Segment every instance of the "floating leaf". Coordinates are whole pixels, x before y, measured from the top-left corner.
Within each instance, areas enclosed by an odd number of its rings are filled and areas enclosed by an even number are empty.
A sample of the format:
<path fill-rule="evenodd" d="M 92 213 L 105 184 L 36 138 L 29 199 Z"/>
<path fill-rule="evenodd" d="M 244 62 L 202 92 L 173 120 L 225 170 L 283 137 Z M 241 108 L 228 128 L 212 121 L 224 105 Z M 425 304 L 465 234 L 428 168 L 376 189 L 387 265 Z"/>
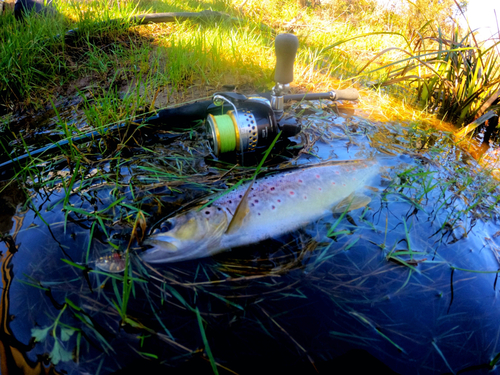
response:
<path fill-rule="evenodd" d="M 54 346 L 50 354 L 50 356 L 51 360 L 54 365 L 57 365 L 60 361 L 65 362 L 72 360 L 72 352 L 65 350 L 56 338 L 55 341 Z"/>
<path fill-rule="evenodd" d="M 70 328 L 61 328 L 61 333 L 60 337 L 62 341 L 68 341 L 73 334 L 74 334 L 75 330 L 74 330 Z"/>
<path fill-rule="evenodd" d="M 53 327 L 51 326 L 41 329 L 36 327 L 31 329 L 31 334 L 34 339 L 35 337 L 35 342 L 42 342 L 45 340 L 49 330 Z"/>

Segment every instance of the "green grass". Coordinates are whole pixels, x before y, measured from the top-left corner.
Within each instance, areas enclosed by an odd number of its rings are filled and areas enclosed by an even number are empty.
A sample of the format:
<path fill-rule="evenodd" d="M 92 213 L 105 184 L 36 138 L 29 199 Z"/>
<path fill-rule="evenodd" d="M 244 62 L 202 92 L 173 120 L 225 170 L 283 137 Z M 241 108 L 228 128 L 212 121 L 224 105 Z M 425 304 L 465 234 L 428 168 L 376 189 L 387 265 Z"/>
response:
<path fill-rule="evenodd" d="M 466 47 L 467 37 L 461 37 L 462 31 L 448 28 L 449 38 L 429 20 L 419 26 L 420 35 L 413 30 L 398 30 L 396 14 L 389 25 L 377 23 L 376 18 L 390 16 L 371 6 L 355 11 L 340 4 L 320 8 L 301 8 L 296 1 L 279 2 L 274 0 L 246 3 L 241 7 L 230 1 L 196 2 L 140 2 L 110 3 L 100 0 L 88 2 L 58 2 L 59 16 L 49 22 L 43 17 L 29 16 L 25 25 L 18 25 L 10 13 L 0 19 L 0 49 L 2 85 L 0 91 L 0 101 L 9 108 L 15 100 L 41 105 L 49 101 L 58 119 L 55 129 L 70 144 L 54 156 L 48 153 L 29 157 L 27 166 L 15 176 L 32 187 L 60 186 L 67 192 L 63 203 L 67 214 L 87 215 L 105 231 L 104 222 L 112 220 L 103 210 L 90 212 L 69 204 L 70 194 L 100 179 L 121 189 L 120 168 L 129 165 L 130 151 L 137 147 L 149 152 L 138 139 L 142 129 L 130 123 L 136 116 L 153 114 L 155 107 L 163 107 L 223 89 L 225 84 L 252 91 L 267 90 L 272 86 L 275 34 L 291 30 L 297 33 L 300 43 L 296 61 L 295 79 L 298 89 L 325 90 L 352 84 L 351 79 L 365 84 L 381 78 L 382 85 L 398 84 L 413 79 L 417 85 L 415 98 L 434 112 L 447 108 L 443 116 L 463 122 L 481 111 L 482 101 L 489 99 L 499 82 L 493 48 Z M 137 27 L 128 21 L 131 15 L 155 12 L 180 11 L 200 11 L 209 8 L 225 12 L 232 17 L 215 22 L 189 21 Z M 175 168 L 153 172 L 145 165 L 138 166 L 139 175 L 132 178 L 134 183 L 145 184 L 166 175 L 173 181 L 181 184 L 190 162 L 174 154 L 162 157 L 164 163 Z M 86 124 L 83 129 L 58 113 L 58 100 L 70 84 L 77 85 L 73 95 L 79 99 L 78 109 Z M 17 138 L 19 153 L 38 147 L 23 132 L 19 133 L 5 119 L 0 130 Z M 437 186 L 432 177 L 418 174 L 411 179 L 423 178 L 419 194 L 406 197 L 418 210 L 427 193 Z M 390 116 L 406 109 L 391 102 L 384 103 L 381 95 L 365 89 L 363 93 Z M 91 163 L 114 160 L 114 169 L 104 172 L 100 169 L 95 177 L 84 179 Z M 72 136 L 87 134 L 96 130 L 101 138 L 82 145 L 73 144 Z M 48 178 L 43 175 L 62 164 L 67 166 L 67 175 Z M 131 126 L 120 136 L 106 129 L 123 122 Z M 72 39 L 54 38 L 58 34 L 63 35 L 69 28 L 77 30 Z M 133 215 L 140 212 L 124 205 L 117 199 L 110 206 L 118 205 Z M 5 156 L 12 147 L 2 138 L 1 145 Z M 298 18 L 309 27 L 293 27 Z M 367 73 L 374 63 L 383 65 Z M 464 65 L 466 53 L 471 65 Z M 81 78 L 90 78 L 79 85 Z M 347 16 L 351 22 L 341 22 Z M 401 52 L 408 58 L 400 59 Z"/>
<path fill-rule="evenodd" d="M 78 220 L 88 221 L 88 238 L 79 260 L 63 259 L 64 265 L 81 277 L 83 288 L 65 298 L 66 303 L 50 325 L 32 331 L 36 339 L 48 341 L 53 363 L 72 359 L 65 343 L 76 341 L 75 356 L 81 355 L 85 341 L 94 341 L 108 353 L 114 348 L 95 326 L 92 316 L 106 307 L 111 317 L 125 327 L 140 331 L 142 336 L 153 335 L 176 347 L 186 356 L 196 352 L 196 346 L 182 347 L 169 330 L 173 327 L 163 322 L 164 305 L 181 311 L 197 323 L 196 330 L 213 372 L 219 372 L 222 354 L 212 350 L 211 308 L 203 309 L 197 301 L 209 295 L 215 307 L 218 302 L 242 314 L 249 303 L 234 292 L 233 286 L 251 281 L 255 300 L 265 298 L 260 290 L 277 298 L 307 298 L 300 289 L 291 289 L 277 277 L 271 282 L 269 276 L 278 276 L 297 269 L 320 270 L 332 257 L 347 253 L 367 240 L 361 234 L 366 231 L 378 232 L 382 262 L 392 261 L 407 271 L 397 293 L 408 287 L 419 268 L 421 250 L 415 240 L 418 228 L 411 214 L 421 211 L 435 221 L 439 238 L 458 226 L 461 219 L 469 230 L 472 216 L 488 218 L 500 199 L 486 177 L 474 179 L 471 170 L 458 170 L 454 180 L 440 181 L 438 172 L 430 167 L 400 172 L 401 183 L 391 185 L 384 199 L 395 197 L 408 206 L 408 214 L 402 220 L 398 245 L 386 222 L 379 225 L 360 218 L 358 225 L 346 224 L 347 211 L 325 229 L 323 243 L 310 238 L 299 250 L 285 243 L 279 250 L 286 254 L 269 268 L 268 259 L 231 261 L 199 266 L 193 273 L 174 268 L 160 274 L 137 261 L 130 245 L 146 232 L 146 211 L 159 220 L 184 208 L 184 201 L 205 204 L 207 193 L 238 186 L 245 178 L 254 178 L 264 164 L 252 169 L 212 161 L 195 132 L 155 148 L 141 139 L 147 130 L 132 123 L 136 117 L 151 115 L 157 109 L 205 97 L 230 85 L 244 92 L 268 91 L 273 83 L 275 34 L 294 31 L 301 40 L 295 67 L 295 91 L 324 91 L 361 84 L 364 108 L 380 109 L 386 119 L 402 117 L 419 124 L 430 115 L 406 107 L 408 102 L 419 101 L 432 112 L 449 107 L 441 116 L 463 123 L 480 112 L 483 104 L 498 87 L 497 62 L 489 49 L 465 46 L 466 40 L 449 28 L 442 32 L 423 19 L 411 29 L 402 26 L 405 16 L 380 10 L 368 0 L 355 9 L 357 2 L 341 2 L 321 8 L 301 8 L 296 1 L 217 1 L 71 2 L 59 1 L 60 17 L 48 22 L 42 17 L 31 17 L 20 27 L 10 13 L 0 19 L 0 104 L 5 112 L 12 113 L 15 106 L 39 108 L 50 103 L 56 118 L 52 131 L 70 143 L 56 154 L 29 155 L 27 165 L 14 176 L 29 189 L 62 191 L 61 198 L 38 211 L 34 198 L 30 204 L 43 221 L 47 211 L 62 206 L 65 229 Z M 209 8 L 227 13 L 233 18 L 215 22 L 189 21 L 137 27 L 127 20 L 132 15 L 154 12 L 185 11 L 197 12 Z M 17 140 L 17 146 L 4 138 L 0 140 L 4 156 L 17 147 L 20 154 L 40 146 L 26 131 L 20 131 L 5 116 L 0 123 L 0 131 Z M 95 269 L 92 257 L 101 250 L 119 252 L 125 259 L 124 274 L 113 274 Z M 408 129 L 407 137 L 412 148 L 436 153 L 451 148 L 430 140 L 431 135 L 415 126 L 414 134 Z M 352 312 L 355 319 L 400 351 L 404 351 L 392 331 L 380 328 L 361 313 Z M 84 119 L 84 127 L 61 114 L 61 104 L 66 97 L 78 98 L 74 116 Z M 143 324 L 133 309 L 140 299 L 156 318 L 156 330 Z M 132 230 L 127 247 L 114 244 L 110 229 L 113 224 Z M 89 297 L 95 306 L 72 300 L 86 293 L 89 277 L 98 296 L 102 293 L 107 304 L 98 305 L 96 296 Z M 383 89 L 383 85 L 415 94 L 398 104 Z M 87 203 L 95 198 L 91 187 L 99 184 L 109 195 L 98 205 Z M 82 144 L 72 143 L 72 137 L 97 131 L 99 138 Z M 444 208 L 457 202 L 460 195 L 469 202 L 444 215 Z M 70 29 L 77 29 L 72 40 L 53 37 Z M 121 133 L 107 129 L 116 124 L 130 125 Z M 140 351 L 140 355 L 157 359 L 157 353 Z M 465 52 L 471 60 L 470 68 L 463 68 Z M 74 326 L 62 324 L 69 315 Z M 149 192 L 162 188 L 165 195 Z M 478 81 L 478 68 L 485 72 Z M 283 328 L 268 314 L 279 330 Z M 426 212 L 430 201 L 433 212 Z M 187 155 L 202 155 L 197 160 Z M 442 143 L 451 140 L 445 134 Z M 415 86 L 405 84 L 412 79 Z M 472 271 L 455 267 L 456 271 Z M 168 200 L 174 197 L 182 202 Z"/>
<path fill-rule="evenodd" d="M 407 81 L 415 84 L 418 102 L 429 111 L 438 114 L 444 119 L 459 125 L 466 125 L 483 114 L 489 109 L 499 109 L 498 105 L 490 106 L 497 97 L 500 86 L 500 75 L 498 71 L 499 63 L 496 48 L 500 42 L 494 42 L 489 45 L 477 43 L 471 32 L 464 32 L 457 28 L 449 35 L 445 35 L 439 28 L 437 33 L 428 37 L 412 39 L 413 48 L 404 50 L 407 58 L 396 61 L 376 70 L 386 70 L 387 76 L 379 83 L 384 86 Z"/>
<path fill-rule="evenodd" d="M 0 17 L 0 75 L 1 79 L 0 88 L 0 98 L 3 103 L 9 100 L 14 101 L 25 101 L 30 102 L 30 93 L 42 90 L 48 81 L 57 76 L 62 76 L 67 68 L 60 46 L 60 41 L 54 40 L 53 36 L 64 32 L 63 26 L 59 18 L 57 22 L 48 22 L 42 17 L 28 17 L 25 24 L 20 27 L 15 20 L 13 14 L 8 14 Z"/>
<path fill-rule="evenodd" d="M 413 80 L 418 84 L 415 97 L 431 111 L 460 124 L 477 115 L 498 84 L 493 50 L 473 45 L 473 50 L 464 51 L 464 31 L 455 32 L 449 24 L 441 22 L 442 30 L 435 26 L 449 9 L 450 1 L 436 6 L 435 20 L 417 16 L 424 10 L 428 17 L 428 5 L 422 10 L 420 2 L 395 10 L 380 8 L 371 0 L 356 4 L 341 2 L 316 8 L 310 7 L 301 8 L 298 2 L 269 0 L 259 2 L 211 1 L 202 3 L 195 1 L 182 2 L 134 1 L 110 3 L 98 0 L 89 2 L 58 2 L 59 16 L 47 23 L 43 17 L 29 17 L 26 25 L 19 26 L 10 13 L 0 21 L 0 72 L 2 79 L 0 86 L 0 102 L 10 108 L 14 102 L 45 104 L 47 96 L 67 95 L 69 86 L 76 86 L 82 95 L 103 97 L 114 103 L 101 111 L 102 116 L 90 115 L 94 123 L 110 124 L 130 117 L 136 108 L 157 104 L 162 106 L 209 95 L 227 85 L 235 86 L 237 90 L 266 91 L 271 89 L 274 64 L 273 42 L 276 33 L 295 31 L 300 41 L 295 70 L 295 84 L 299 90 L 322 91 L 352 85 L 351 78 L 363 84 L 400 84 L 392 90 L 397 93 L 403 80 Z M 231 17 L 214 22 L 190 21 L 136 27 L 127 19 L 138 14 L 180 11 L 198 12 L 208 8 L 227 13 Z M 460 69 L 465 52 L 475 60 L 470 68 Z M 62 35 L 69 29 L 77 30 L 71 39 L 53 38 L 57 34 Z M 473 80 L 480 67 L 483 72 L 482 79 Z M 135 106 L 126 100 L 121 100 L 127 96 L 135 98 Z M 413 16 L 411 24 L 404 24 L 405 16 Z M 91 82 L 77 82 L 83 77 L 89 77 Z M 369 69 L 365 69 L 367 62 L 373 62 Z M 373 63 L 381 67 L 373 70 Z"/>

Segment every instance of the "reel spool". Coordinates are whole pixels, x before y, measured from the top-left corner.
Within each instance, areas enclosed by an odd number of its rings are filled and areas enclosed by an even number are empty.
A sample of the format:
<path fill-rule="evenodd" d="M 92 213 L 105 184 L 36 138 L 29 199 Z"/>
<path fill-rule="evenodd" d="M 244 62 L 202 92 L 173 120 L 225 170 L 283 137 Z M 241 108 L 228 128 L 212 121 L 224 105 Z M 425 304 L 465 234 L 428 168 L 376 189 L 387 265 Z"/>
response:
<path fill-rule="evenodd" d="M 210 112 L 221 112 L 217 108 L 222 108 L 222 114 L 217 115 L 213 113 L 209 113 L 206 120 L 206 126 L 209 142 L 215 156 L 219 157 L 221 154 L 235 151 L 241 154 L 254 151 L 261 146 L 268 146 L 277 134 L 279 130 L 273 111 L 268 101 L 264 98 L 247 98 L 241 94 L 223 93 L 214 95 L 213 101 L 216 109 Z M 232 109 L 226 111 L 221 107 L 224 102 L 228 103 Z M 239 99 L 235 104 L 231 99 L 235 99 L 236 95 Z M 242 101 L 242 98 L 247 99 Z"/>

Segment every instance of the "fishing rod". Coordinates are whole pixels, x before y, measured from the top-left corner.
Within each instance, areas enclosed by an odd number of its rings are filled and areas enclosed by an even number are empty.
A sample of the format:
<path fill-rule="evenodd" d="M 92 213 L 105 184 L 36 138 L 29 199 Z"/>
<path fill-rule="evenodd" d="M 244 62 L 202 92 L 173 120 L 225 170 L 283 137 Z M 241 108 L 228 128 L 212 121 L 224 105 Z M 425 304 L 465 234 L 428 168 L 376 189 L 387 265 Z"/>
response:
<path fill-rule="evenodd" d="M 294 62 L 299 43 L 297 37 L 292 34 L 279 34 L 275 40 L 276 65 L 275 70 L 275 84 L 271 93 L 248 96 L 234 92 L 220 92 L 213 95 L 211 100 L 200 101 L 179 107 L 160 110 L 153 117 L 134 119 L 133 124 L 152 126 L 155 129 L 191 129 L 195 121 L 204 121 L 206 134 L 213 152 L 216 157 L 232 152 L 237 154 L 242 161 L 244 154 L 251 153 L 268 147 L 281 130 L 286 138 L 299 134 L 301 128 L 293 118 L 285 118 L 284 113 L 284 103 L 293 100 L 311 100 L 326 99 L 334 101 L 339 100 L 356 100 L 360 97 L 356 89 L 337 90 L 321 93 L 295 94 L 287 94 L 293 79 L 293 72 Z M 96 131 L 76 137 L 55 142 L 45 147 L 33 151 L 0 164 L 0 172 L 16 163 L 18 164 L 38 155 L 50 153 L 72 144 L 80 144 L 101 138 L 103 133 L 119 130 L 131 124 L 127 123 L 112 126 L 107 128 L 101 133 Z"/>

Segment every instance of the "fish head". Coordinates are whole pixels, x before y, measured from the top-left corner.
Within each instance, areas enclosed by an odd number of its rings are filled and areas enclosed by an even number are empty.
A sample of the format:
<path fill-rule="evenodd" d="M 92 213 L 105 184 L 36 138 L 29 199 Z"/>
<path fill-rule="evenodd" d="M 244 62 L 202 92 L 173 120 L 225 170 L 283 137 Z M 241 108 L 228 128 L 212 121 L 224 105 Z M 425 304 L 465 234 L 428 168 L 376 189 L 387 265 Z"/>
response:
<path fill-rule="evenodd" d="M 144 241 L 144 245 L 153 246 L 142 253 L 141 258 L 148 263 L 158 263 L 175 262 L 208 256 L 213 254 L 216 250 L 222 236 L 226 230 L 229 222 L 228 215 L 230 214 L 223 208 L 215 206 L 211 206 L 201 209 L 194 209 L 186 213 L 169 219 L 163 222 L 160 229 L 158 229 Z"/>

